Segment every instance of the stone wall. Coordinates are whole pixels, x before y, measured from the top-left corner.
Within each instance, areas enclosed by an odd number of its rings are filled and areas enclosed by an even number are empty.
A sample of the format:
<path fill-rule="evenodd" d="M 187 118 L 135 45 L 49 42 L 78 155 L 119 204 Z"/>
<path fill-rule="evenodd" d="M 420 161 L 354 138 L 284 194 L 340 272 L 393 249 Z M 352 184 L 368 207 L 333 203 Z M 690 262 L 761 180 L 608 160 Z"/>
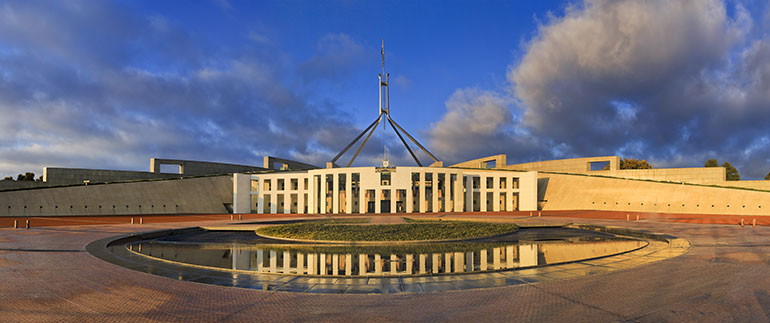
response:
<path fill-rule="evenodd" d="M 233 184 L 232 175 L 216 176 L 167 180 L 156 180 L 122 183 L 31 189 L 0 192 L 0 216 L 47 216 L 137 214 L 202 213 L 228 213 L 225 203 L 232 204 L 233 192 Z"/>
<path fill-rule="evenodd" d="M 733 188 L 724 188 L 622 179 L 577 175 L 570 175 L 539 173 L 539 198 L 543 210 L 613 210 L 635 212 L 650 212 L 673 213 L 756 215 L 770 215 L 770 192 L 755 191 Z"/>

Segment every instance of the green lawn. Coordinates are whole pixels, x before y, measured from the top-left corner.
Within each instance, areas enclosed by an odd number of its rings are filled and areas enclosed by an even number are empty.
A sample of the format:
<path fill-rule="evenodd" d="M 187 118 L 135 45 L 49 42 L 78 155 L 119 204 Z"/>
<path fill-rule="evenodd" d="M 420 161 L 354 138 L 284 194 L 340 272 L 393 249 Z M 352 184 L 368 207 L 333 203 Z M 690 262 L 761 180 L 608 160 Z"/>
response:
<path fill-rule="evenodd" d="M 403 241 L 424 240 L 469 239 L 502 234 L 518 230 L 518 225 L 510 223 L 498 223 L 451 221 L 427 221 L 423 222 L 412 222 L 401 224 L 373 225 L 354 225 L 336 224 L 328 222 L 308 222 L 265 227 L 256 230 L 257 234 L 261 234 L 278 237 L 298 239 L 317 240 L 350 241 Z"/>

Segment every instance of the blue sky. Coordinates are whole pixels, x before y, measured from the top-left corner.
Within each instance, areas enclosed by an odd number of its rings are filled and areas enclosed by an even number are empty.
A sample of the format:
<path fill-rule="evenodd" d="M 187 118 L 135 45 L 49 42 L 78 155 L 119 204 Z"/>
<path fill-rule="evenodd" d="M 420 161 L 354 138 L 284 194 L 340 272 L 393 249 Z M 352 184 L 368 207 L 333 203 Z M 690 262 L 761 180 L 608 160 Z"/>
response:
<path fill-rule="evenodd" d="M 770 169 L 770 131 L 765 122 L 770 114 L 770 9 L 765 1 L 603 1 L 188 1 L 8 1 L 0 2 L 0 115 L 0 176 L 42 171 L 44 166 L 145 170 L 151 157 L 204 160 L 259 165 L 266 154 L 322 165 L 376 117 L 380 40 L 385 38 L 393 117 L 447 163 L 505 152 L 510 162 L 603 155 L 648 159 L 657 167 L 696 167 L 710 157 L 735 163 L 744 178 L 762 178 Z M 392 133 L 379 130 L 358 164 L 376 164 L 387 144 L 397 165 L 413 164 Z"/>

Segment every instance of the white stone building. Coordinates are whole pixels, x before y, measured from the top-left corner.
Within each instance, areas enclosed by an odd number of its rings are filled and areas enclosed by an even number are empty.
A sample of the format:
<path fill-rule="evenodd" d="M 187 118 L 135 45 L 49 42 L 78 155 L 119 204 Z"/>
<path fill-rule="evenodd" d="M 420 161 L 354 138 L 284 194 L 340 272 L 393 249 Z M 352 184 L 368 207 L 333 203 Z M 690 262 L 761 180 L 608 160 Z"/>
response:
<path fill-rule="evenodd" d="M 248 174 L 234 173 L 234 185 L 233 208 L 235 213 L 263 213 L 330 214 L 460 212 L 537 211 L 537 171 L 530 172 L 442 167 L 349 167 Z"/>

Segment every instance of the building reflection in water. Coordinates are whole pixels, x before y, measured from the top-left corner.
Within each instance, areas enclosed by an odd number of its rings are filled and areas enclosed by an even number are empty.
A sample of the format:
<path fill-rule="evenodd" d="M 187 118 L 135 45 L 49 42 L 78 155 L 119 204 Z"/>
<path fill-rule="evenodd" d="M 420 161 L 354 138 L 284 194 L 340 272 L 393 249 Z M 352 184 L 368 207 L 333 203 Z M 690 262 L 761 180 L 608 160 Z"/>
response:
<path fill-rule="evenodd" d="M 604 240 L 585 242 L 549 242 L 509 244 L 461 251 L 376 253 L 366 252 L 367 248 L 361 248 L 362 252 L 319 252 L 304 250 L 302 248 L 258 246 L 236 243 L 213 247 L 201 248 L 182 245 L 158 243 L 145 243 L 132 246 L 131 249 L 147 256 L 191 264 L 262 273 L 316 276 L 405 276 L 494 271 L 547 265 L 607 256 L 637 249 L 646 245 L 648 242 L 633 240 Z"/>

